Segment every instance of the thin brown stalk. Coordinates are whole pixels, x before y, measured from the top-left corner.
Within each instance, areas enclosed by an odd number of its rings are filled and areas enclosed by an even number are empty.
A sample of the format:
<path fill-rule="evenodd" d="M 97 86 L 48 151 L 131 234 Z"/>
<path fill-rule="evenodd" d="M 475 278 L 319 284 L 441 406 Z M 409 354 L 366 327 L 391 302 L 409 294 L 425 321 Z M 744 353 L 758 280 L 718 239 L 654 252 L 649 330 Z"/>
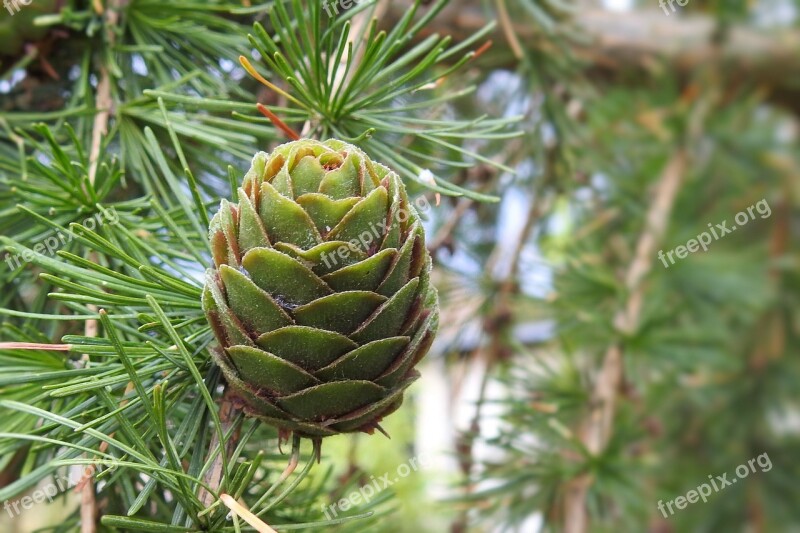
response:
<path fill-rule="evenodd" d="M 470 426 L 462 436 L 458 445 L 459 458 L 462 473 L 468 481 L 473 471 L 475 460 L 473 452 L 475 439 L 480 435 L 480 423 L 483 405 L 485 404 L 489 380 L 496 364 L 503 359 L 506 352 L 504 338 L 512 321 L 503 319 L 507 314 L 516 285 L 516 279 L 522 254 L 537 221 L 546 208 L 548 203 L 543 195 L 537 193 L 531 201 L 522 229 L 515 242 L 511 255 L 511 261 L 508 271 L 501 281 L 497 298 L 496 311 L 487 317 L 485 327 L 491 337 L 489 345 L 486 349 L 477 349 L 474 353 L 473 362 L 477 363 L 483 355 L 486 360 L 477 402 Z M 464 509 L 451 526 L 451 533 L 460 533 L 466 531 L 468 526 L 468 510 Z M 504 248 L 501 240 L 496 245 L 486 264 L 486 272 L 492 272 L 502 254 Z M 465 490 L 467 495 L 474 491 L 474 484 L 468 483 Z"/>
<path fill-rule="evenodd" d="M 428 248 L 432 253 L 439 249 L 450 239 L 453 232 L 461 221 L 462 217 L 467 213 L 470 207 L 474 204 L 474 200 L 464 197 L 459 200 L 453 212 L 448 218 L 446 222 L 441 226 L 429 244 Z"/>
<path fill-rule="evenodd" d="M 634 256 L 625 275 L 624 282 L 629 295 L 625 303 L 614 317 L 615 326 L 622 332 L 633 332 L 637 326 L 645 291 L 643 281 L 655 261 L 657 243 L 661 240 L 669 219 L 675 199 L 687 167 L 687 153 L 681 148 L 675 152 L 663 171 L 653 195 L 653 200 L 647 215 L 644 229 L 638 240 Z M 620 342 L 615 342 L 607 350 L 592 391 L 590 411 L 582 425 L 580 433 L 581 440 L 589 452 L 596 456 L 604 450 L 611 438 L 616 407 L 617 395 L 623 380 L 623 347 Z M 564 505 L 564 532 L 569 533 L 585 533 L 589 527 L 586 498 L 593 481 L 589 474 L 583 474 L 572 481 L 567 488 Z"/>
<path fill-rule="evenodd" d="M 228 388 L 223 396 L 220 407 L 219 416 L 223 435 L 228 433 L 238 421 L 240 412 L 236 405 L 231 389 Z M 206 474 L 204 481 L 207 486 L 217 489 L 221 486 L 223 474 L 223 454 L 218 452 L 211 467 Z M 240 435 L 238 428 L 224 444 L 227 450 L 227 456 L 230 457 L 238 443 Z M 215 499 L 214 495 L 204 488 L 201 488 L 199 499 L 206 507 L 210 506 L 214 503 Z M 209 454 L 214 452 L 219 446 L 220 442 L 218 433 L 214 432 L 209 445 Z"/>
<path fill-rule="evenodd" d="M 99 78 L 96 95 L 96 103 L 97 113 L 94 118 L 89 156 L 89 168 L 88 173 L 89 183 L 93 185 L 96 178 L 102 147 L 103 137 L 107 134 L 109 121 L 113 107 L 112 82 L 107 65 L 101 62 L 99 69 Z M 81 533 L 95 533 L 97 529 L 96 523 L 98 514 L 94 482 L 91 478 L 86 480 L 81 491 L 80 515 Z M 94 4 L 95 9 L 100 9 L 104 19 L 108 46 L 113 47 L 116 38 L 115 29 L 119 22 L 120 12 L 127 0 L 110 0 L 109 5 L 103 10 L 102 5 L 98 2 Z M 87 337 L 96 337 L 98 333 L 98 320 L 90 319 L 85 322 L 84 332 Z M 85 353 L 82 359 L 85 365 L 89 364 L 89 356 Z M 96 254 L 92 253 L 89 258 L 94 261 L 98 259 Z M 91 310 L 97 311 L 97 307 L 89 306 Z"/>
<path fill-rule="evenodd" d="M 524 58 L 524 51 L 517 34 L 507 8 L 505 0 L 496 0 L 497 13 L 500 25 L 511 50 L 517 60 Z"/>
<path fill-rule="evenodd" d="M 19 349 L 26 350 L 35 350 L 58 351 L 68 351 L 72 350 L 72 345 L 68 344 L 51 344 L 39 343 L 17 342 L 0 342 L 0 350 L 15 350 Z"/>

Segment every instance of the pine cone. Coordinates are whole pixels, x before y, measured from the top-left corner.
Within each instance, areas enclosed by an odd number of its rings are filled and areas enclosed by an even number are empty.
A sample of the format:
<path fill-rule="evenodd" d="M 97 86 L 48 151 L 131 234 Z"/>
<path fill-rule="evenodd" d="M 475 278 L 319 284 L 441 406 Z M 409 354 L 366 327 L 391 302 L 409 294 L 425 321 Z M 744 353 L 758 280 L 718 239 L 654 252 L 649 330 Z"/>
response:
<path fill-rule="evenodd" d="M 210 238 L 215 268 L 208 270 L 202 305 L 221 347 L 214 355 L 232 389 L 244 405 L 245 412 L 283 430 L 314 438 L 356 431 L 373 432 L 381 419 L 401 406 L 404 391 L 420 374 L 413 368 L 428 351 L 438 324 L 438 297 L 430 282 L 431 262 L 417 210 L 409 201 L 398 174 L 372 161 L 358 148 L 340 141 L 301 140 L 281 145 L 270 154 L 257 153 L 238 193 L 238 205 L 224 200 L 210 225 Z"/>

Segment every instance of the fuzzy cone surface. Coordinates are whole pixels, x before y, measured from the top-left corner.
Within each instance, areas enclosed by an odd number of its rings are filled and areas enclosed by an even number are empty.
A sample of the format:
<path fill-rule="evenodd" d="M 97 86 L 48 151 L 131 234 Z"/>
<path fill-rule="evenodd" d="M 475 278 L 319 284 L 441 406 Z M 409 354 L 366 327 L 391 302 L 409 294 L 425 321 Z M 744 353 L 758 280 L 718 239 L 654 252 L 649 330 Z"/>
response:
<path fill-rule="evenodd" d="M 315 439 L 343 432 L 374 431 L 381 419 L 401 406 L 404 390 L 420 376 L 414 368 L 430 347 L 438 324 L 438 296 L 430 281 L 431 260 L 425 246 L 423 230 L 417 211 L 409 201 L 398 174 L 370 160 L 360 149 L 340 141 L 299 140 L 279 146 L 271 154 L 257 153 L 238 193 L 238 204 L 224 200 L 210 224 L 210 238 L 215 268 L 208 270 L 203 297 L 203 308 L 222 349 L 213 354 L 246 413 L 285 431 Z"/>

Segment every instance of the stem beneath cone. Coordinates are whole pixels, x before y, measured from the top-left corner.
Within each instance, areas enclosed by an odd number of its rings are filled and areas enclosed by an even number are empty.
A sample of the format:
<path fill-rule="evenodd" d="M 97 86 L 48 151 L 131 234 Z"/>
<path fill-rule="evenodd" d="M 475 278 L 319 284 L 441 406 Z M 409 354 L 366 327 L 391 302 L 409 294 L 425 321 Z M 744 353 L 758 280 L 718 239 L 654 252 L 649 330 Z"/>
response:
<path fill-rule="evenodd" d="M 292 453 L 290 457 L 289 463 L 279 478 L 256 503 L 255 507 L 261 507 L 275 491 L 294 471 L 299 463 L 300 447 L 300 437 L 294 434 L 293 438 Z"/>
<path fill-rule="evenodd" d="M 295 435 L 293 442 L 293 448 L 289 463 L 277 482 L 276 481 L 276 485 L 280 484 L 288 478 L 295 470 L 299 462 L 300 442 L 300 438 Z"/>
<path fill-rule="evenodd" d="M 228 388 L 224 394 L 221 403 L 219 416 L 223 434 L 227 434 L 238 421 L 239 417 L 237 416 L 240 412 L 236 407 L 232 396 L 231 389 Z M 204 481 L 210 487 L 216 490 L 219 489 L 222 482 L 223 472 L 223 453 L 217 453 L 212 465 L 206 474 Z M 213 494 L 204 488 L 201 488 L 199 498 L 205 507 L 211 506 L 217 498 Z M 228 451 L 228 457 L 232 454 L 238 442 L 240 434 L 238 430 L 233 432 L 228 440 L 224 444 Z M 209 444 L 209 457 L 219 446 L 221 451 L 219 436 L 215 431 Z"/>

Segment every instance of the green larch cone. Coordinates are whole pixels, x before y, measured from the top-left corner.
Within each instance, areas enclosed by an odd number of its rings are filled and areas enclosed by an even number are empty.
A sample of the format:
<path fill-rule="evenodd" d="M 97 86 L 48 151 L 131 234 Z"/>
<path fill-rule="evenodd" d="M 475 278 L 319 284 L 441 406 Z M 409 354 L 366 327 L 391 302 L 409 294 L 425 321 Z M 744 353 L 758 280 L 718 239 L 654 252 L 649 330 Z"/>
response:
<path fill-rule="evenodd" d="M 421 221 L 396 172 L 372 161 L 359 148 L 340 141 L 299 140 L 279 146 L 271 154 L 257 153 L 238 193 L 238 204 L 223 200 L 210 225 L 210 239 L 215 267 L 208 270 L 202 305 L 221 347 L 214 357 L 246 412 L 286 432 L 313 438 L 355 431 L 373 432 L 381 419 L 397 409 L 402 402 L 404 391 L 420 374 L 413 368 L 428 351 L 438 325 L 438 297 L 430 281 L 431 260 L 425 246 Z"/>

